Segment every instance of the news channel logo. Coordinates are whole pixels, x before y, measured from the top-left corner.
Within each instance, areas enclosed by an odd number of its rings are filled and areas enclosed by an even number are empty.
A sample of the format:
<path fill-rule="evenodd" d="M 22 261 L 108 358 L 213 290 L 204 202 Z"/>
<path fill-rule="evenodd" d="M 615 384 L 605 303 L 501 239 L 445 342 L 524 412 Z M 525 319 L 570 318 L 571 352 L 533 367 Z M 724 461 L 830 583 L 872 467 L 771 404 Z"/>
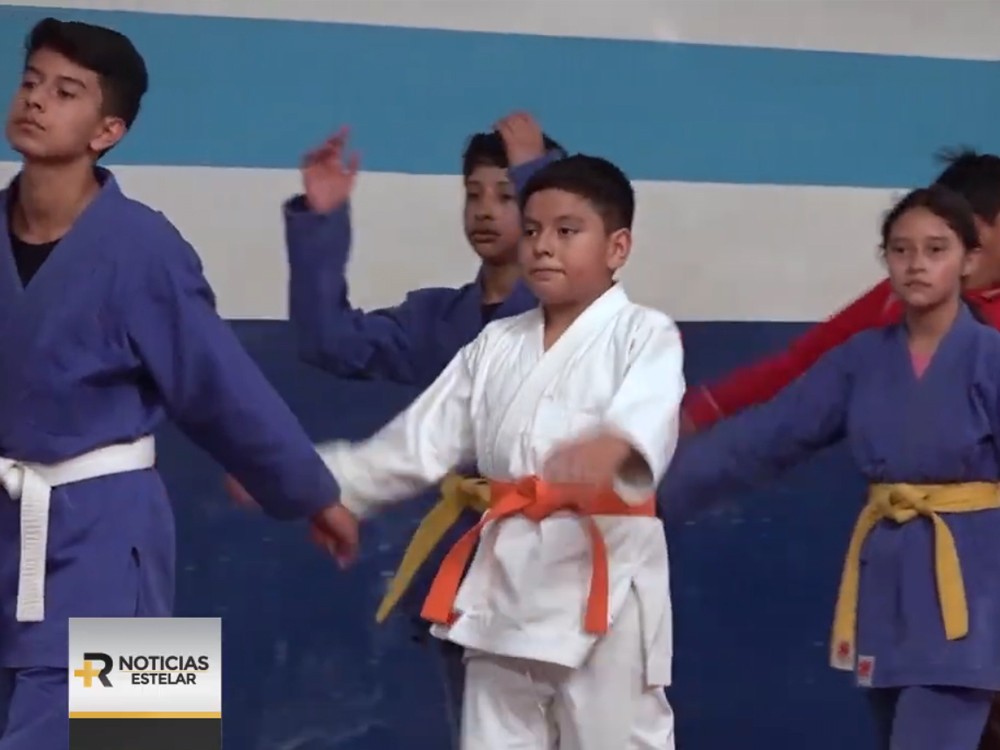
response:
<path fill-rule="evenodd" d="M 128 718 L 138 716 L 145 718 L 221 718 L 222 692 L 221 647 L 221 618 L 71 618 L 69 625 L 69 654 L 70 676 L 69 704 L 70 718 Z"/>

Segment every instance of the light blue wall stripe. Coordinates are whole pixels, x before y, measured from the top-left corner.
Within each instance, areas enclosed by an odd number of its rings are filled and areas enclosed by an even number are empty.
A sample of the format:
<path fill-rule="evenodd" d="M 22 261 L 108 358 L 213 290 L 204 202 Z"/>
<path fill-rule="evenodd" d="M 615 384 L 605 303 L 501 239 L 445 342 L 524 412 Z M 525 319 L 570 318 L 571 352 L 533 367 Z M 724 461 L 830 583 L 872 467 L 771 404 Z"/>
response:
<path fill-rule="evenodd" d="M 55 10 L 54 14 L 112 25 L 133 37 L 151 65 L 152 91 L 137 129 L 114 156 L 118 163 L 281 168 L 296 166 L 301 151 L 340 123 L 351 123 L 367 170 L 418 173 L 455 173 L 465 137 L 515 106 L 534 110 L 554 135 L 572 149 L 598 152 L 617 160 L 637 179 L 888 187 L 913 185 L 930 179 L 937 169 L 931 155 L 942 147 L 961 143 L 1000 152 L 1000 95 L 1000 63 L 719 46 L 544 37 L 280 21 Z M 23 34 L 47 9 L 0 7 L 0 68 L 3 85 L 14 86 Z"/>

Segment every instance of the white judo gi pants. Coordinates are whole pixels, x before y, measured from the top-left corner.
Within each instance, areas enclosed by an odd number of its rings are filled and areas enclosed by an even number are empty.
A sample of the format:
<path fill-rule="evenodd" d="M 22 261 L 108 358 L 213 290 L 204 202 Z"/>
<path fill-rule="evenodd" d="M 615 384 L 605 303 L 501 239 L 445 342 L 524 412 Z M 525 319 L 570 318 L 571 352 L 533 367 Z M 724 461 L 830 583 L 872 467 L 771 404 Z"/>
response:
<path fill-rule="evenodd" d="M 597 643 L 585 664 L 576 670 L 559 665 L 473 652 L 468 657 L 463 705 L 461 750 L 675 750 L 673 711 L 661 687 L 646 687 L 644 664 L 645 660 L 637 599 L 633 593 L 605 637 Z"/>

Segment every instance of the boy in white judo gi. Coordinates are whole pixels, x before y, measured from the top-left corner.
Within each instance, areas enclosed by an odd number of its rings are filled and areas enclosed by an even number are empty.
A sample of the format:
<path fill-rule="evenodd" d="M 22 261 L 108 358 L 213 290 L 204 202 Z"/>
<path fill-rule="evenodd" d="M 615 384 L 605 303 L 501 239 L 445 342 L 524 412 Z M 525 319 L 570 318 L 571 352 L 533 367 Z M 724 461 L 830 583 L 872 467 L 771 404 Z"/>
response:
<path fill-rule="evenodd" d="M 614 277 L 630 255 L 634 196 L 629 180 L 612 163 L 589 156 L 573 156 L 546 166 L 529 181 L 522 196 L 524 235 L 521 256 L 525 278 L 541 306 L 520 315 L 494 322 L 460 352 L 412 406 L 368 440 L 354 445 L 336 441 L 319 448 L 344 493 L 327 544 L 346 562 L 355 554 L 358 520 L 439 481 L 453 466 L 477 462 L 493 502 L 482 523 L 459 542 L 443 563 L 423 610 L 434 635 L 466 648 L 467 676 L 463 707 L 462 750 L 520 749 L 608 750 L 673 748 L 673 715 L 662 688 L 671 680 L 672 643 L 667 544 L 653 505 L 653 493 L 672 456 L 677 440 L 679 405 L 684 392 L 682 343 L 674 322 L 665 314 L 632 303 Z M 462 575 L 478 541 L 467 575 Z"/>

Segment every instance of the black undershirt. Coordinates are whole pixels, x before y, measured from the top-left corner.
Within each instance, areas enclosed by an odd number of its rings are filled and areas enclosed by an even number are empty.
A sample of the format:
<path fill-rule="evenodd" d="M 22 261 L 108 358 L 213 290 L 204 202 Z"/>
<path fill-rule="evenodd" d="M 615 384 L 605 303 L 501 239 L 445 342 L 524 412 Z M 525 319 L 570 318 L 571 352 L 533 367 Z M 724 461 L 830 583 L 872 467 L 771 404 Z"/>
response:
<path fill-rule="evenodd" d="M 27 286 L 48 258 L 59 241 L 55 241 L 41 244 L 32 244 L 25 242 L 19 238 L 10 230 L 10 242 L 16 266 L 23 286 Z"/>
<path fill-rule="evenodd" d="M 59 240 L 40 244 L 32 244 L 24 241 L 15 235 L 13 228 L 13 197 L 12 195 L 7 207 L 7 224 L 10 243 L 15 264 L 23 286 L 27 286 L 51 254 Z"/>
<path fill-rule="evenodd" d="M 493 320 L 502 303 L 494 303 L 492 304 L 483 304 L 481 308 L 483 324 L 484 326 Z"/>

